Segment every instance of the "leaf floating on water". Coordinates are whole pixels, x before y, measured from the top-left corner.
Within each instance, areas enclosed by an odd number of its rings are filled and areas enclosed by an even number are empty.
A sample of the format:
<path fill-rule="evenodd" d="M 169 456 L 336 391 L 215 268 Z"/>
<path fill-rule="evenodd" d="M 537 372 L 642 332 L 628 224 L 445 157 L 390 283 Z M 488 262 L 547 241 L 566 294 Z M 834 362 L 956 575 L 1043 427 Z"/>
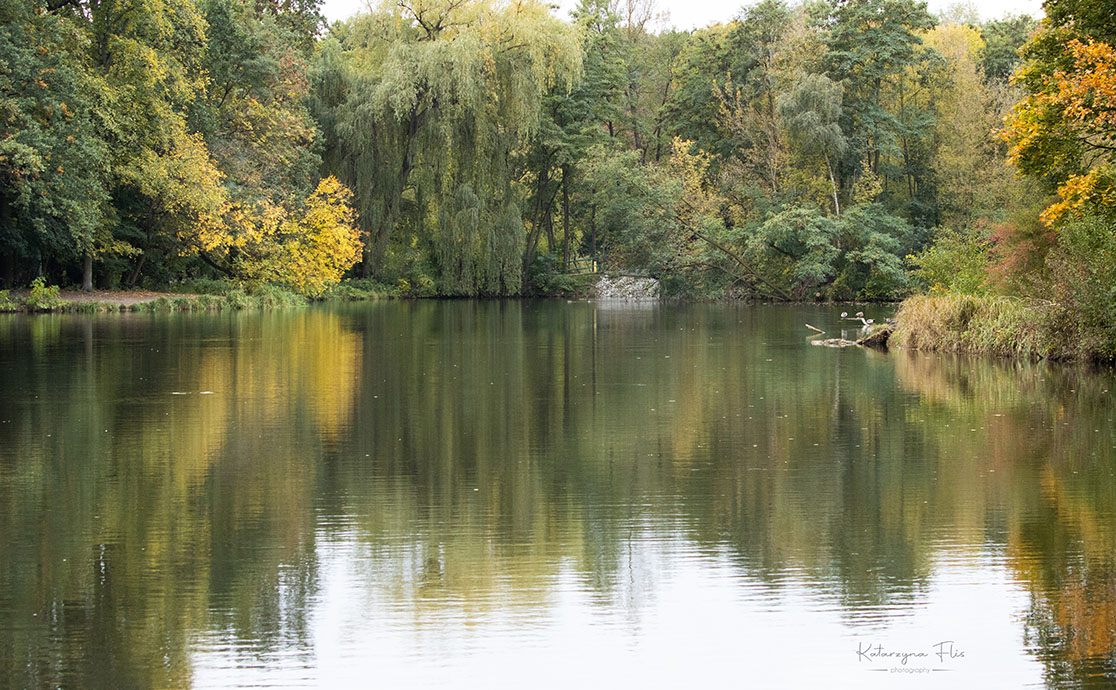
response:
<path fill-rule="evenodd" d="M 188 395 L 188 393 L 187 392 L 183 392 L 173 391 L 169 394 L 174 395 Z"/>
<path fill-rule="evenodd" d="M 215 393 L 212 391 L 203 391 L 199 392 L 199 395 L 212 395 Z"/>

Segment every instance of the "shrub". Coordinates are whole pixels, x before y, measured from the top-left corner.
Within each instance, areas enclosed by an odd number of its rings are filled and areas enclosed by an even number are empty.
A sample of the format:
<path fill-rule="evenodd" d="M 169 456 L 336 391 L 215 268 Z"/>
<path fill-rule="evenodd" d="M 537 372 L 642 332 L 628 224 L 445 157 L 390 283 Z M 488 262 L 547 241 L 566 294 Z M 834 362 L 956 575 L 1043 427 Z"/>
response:
<path fill-rule="evenodd" d="M 322 296 L 325 300 L 357 301 L 392 297 L 399 293 L 398 289 L 371 278 L 363 278 L 344 281 L 330 287 Z"/>
<path fill-rule="evenodd" d="M 277 286 L 265 283 L 252 288 L 251 293 L 254 302 L 253 306 L 265 308 L 292 307 L 303 306 L 307 303 L 306 297 Z"/>
<path fill-rule="evenodd" d="M 1047 254 L 1046 265 L 1057 309 L 1051 324 L 1059 340 L 1071 347 L 1079 357 L 1097 359 L 1116 359 L 1116 221 L 1096 214 L 1088 214 L 1065 221 L 1059 227 L 1057 246 Z"/>
<path fill-rule="evenodd" d="M 204 295 L 227 295 L 231 290 L 238 288 L 237 284 L 225 279 L 201 278 L 194 278 L 186 280 L 174 285 L 171 291 L 176 292 Z"/>
<path fill-rule="evenodd" d="M 19 310 L 19 305 L 10 299 L 10 290 L 0 290 L 0 312 L 10 312 Z"/>
<path fill-rule="evenodd" d="M 907 263 L 912 269 L 912 274 L 924 287 L 932 292 L 950 292 L 973 295 L 983 295 L 989 292 L 987 277 L 991 259 L 992 243 L 981 231 L 961 232 L 944 230 L 928 248 L 917 254 L 907 256 Z"/>
<path fill-rule="evenodd" d="M 573 276 L 563 273 L 559 269 L 557 256 L 550 254 L 537 254 L 529 267 L 527 281 L 529 294 L 537 296 L 566 296 L 574 294 L 577 284 Z"/>
<path fill-rule="evenodd" d="M 32 281 L 29 294 L 26 299 L 26 306 L 33 311 L 50 311 L 61 307 L 66 303 L 58 297 L 59 289 L 58 285 L 47 285 L 44 277 L 40 276 Z"/>

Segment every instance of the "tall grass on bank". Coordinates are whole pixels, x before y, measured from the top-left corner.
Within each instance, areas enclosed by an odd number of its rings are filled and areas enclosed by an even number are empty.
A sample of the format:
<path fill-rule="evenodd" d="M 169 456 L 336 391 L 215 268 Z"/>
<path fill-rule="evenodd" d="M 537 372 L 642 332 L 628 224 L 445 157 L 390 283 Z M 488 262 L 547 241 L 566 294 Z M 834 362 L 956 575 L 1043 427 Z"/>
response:
<path fill-rule="evenodd" d="M 190 294 L 169 294 L 145 302 L 85 301 L 66 302 L 59 298 L 57 286 L 33 286 L 29 294 L 12 296 L 9 290 L 0 290 L 0 312 L 50 311 L 76 313 L 153 312 L 192 312 L 300 307 L 312 302 L 358 301 L 395 298 L 403 296 L 398 289 L 368 279 L 347 281 L 334 286 L 321 295 L 310 297 L 294 292 L 283 287 L 265 283 L 243 284 L 230 281 L 209 279 L 196 279 L 163 288 L 168 290 Z"/>
<path fill-rule="evenodd" d="M 917 295 L 904 300 L 895 317 L 896 327 L 891 343 L 900 347 L 945 352 L 959 352 L 1021 358 L 1025 360 L 1105 360 L 1105 353 L 1088 351 L 1054 327 L 1060 311 L 1056 305 L 1047 301 L 1014 297 L 945 294 L 941 295 Z"/>
<path fill-rule="evenodd" d="M 901 347 L 920 350 L 963 352 L 1029 359 L 1054 358 L 1068 358 L 1069 352 L 1054 341 L 1048 327 L 1051 305 L 1045 302 L 1000 296 L 981 296 L 957 294 L 917 295 L 904 300 L 895 318 L 897 326 L 890 342 Z"/>

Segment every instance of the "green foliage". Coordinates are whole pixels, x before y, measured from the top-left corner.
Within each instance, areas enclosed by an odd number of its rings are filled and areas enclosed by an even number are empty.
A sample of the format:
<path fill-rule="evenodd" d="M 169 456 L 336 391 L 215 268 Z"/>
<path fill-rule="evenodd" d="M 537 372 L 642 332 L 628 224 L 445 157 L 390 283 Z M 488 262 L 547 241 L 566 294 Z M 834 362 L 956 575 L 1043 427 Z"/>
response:
<path fill-rule="evenodd" d="M 253 203 L 264 199 L 276 202 L 305 197 L 312 191 L 321 160 L 313 144 L 316 129 L 306 104 L 310 87 L 307 59 L 311 51 L 297 49 L 307 37 L 295 35 L 285 18 L 293 13 L 258 12 L 256 3 L 248 0 L 204 0 L 207 45 L 202 63 L 210 79 L 205 98 L 195 100 L 189 111 L 191 121 L 205 136 L 208 149 L 225 176 L 225 184 L 234 200 Z"/>
<path fill-rule="evenodd" d="M 581 67 L 581 52 L 573 30 L 550 16 L 546 6 L 533 0 L 508 6 L 487 3 L 432 2 L 413 7 L 403 4 L 356 18 L 320 53 L 313 78 L 321 93 L 314 108 L 326 125 L 327 147 L 344 153 L 336 159 L 327 155 L 337 174 L 355 190 L 361 226 L 371 239 L 363 270 L 382 274 L 389 245 L 406 246 L 415 235 L 435 248 L 441 286 L 453 294 L 515 294 L 522 284 L 522 253 L 510 262 L 510 253 L 524 241 L 509 159 L 538 129 L 541 102 L 550 87 L 561 84 L 569 88 Z"/>
<path fill-rule="evenodd" d="M 172 291 L 188 294 L 207 295 L 217 295 L 222 296 L 226 295 L 233 289 L 239 285 L 227 279 L 218 279 L 203 277 L 201 278 L 193 278 L 177 282 L 171 286 Z"/>
<path fill-rule="evenodd" d="M 452 201 L 443 202 L 439 211 L 439 226 L 434 256 L 440 276 L 438 290 L 443 295 L 516 295 L 521 289 L 521 271 L 524 241 L 523 225 L 518 208 L 514 203 L 508 203 L 496 218 L 469 185 L 460 185 Z"/>
<path fill-rule="evenodd" d="M 950 21 L 939 27 L 917 0 L 844 0 L 796 5 L 774 0 L 750 4 L 732 21 L 691 32 L 654 31 L 651 4 L 582 0 L 565 23 L 543 3 L 433 0 L 385 5 L 318 33 L 323 23 L 315 0 L 129 0 L 120 4 L 76 0 L 50 11 L 38 0 L 0 6 L 0 232 L 0 277 L 13 286 L 45 270 L 50 280 L 73 283 L 91 257 L 99 285 L 168 285 L 194 278 L 198 293 L 220 293 L 223 303 L 245 306 L 257 298 L 242 286 L 269 283 L 312 297 L 352 299 L 371 294 L 498 296 L 577 289 L 556 266 L 578 256 L 600 256 L 605 267 L 655 275 L 677 293 L 789 299 L 894 299 L 911 287 L 900 257 L 917 253 L 920 279 L 974 291 L 969 267 L 946 276 L 948 261 L 976 260 L 948 235 L 922 255 L 934 226 L 960 227 L 1010 216 L 1033 195 L 999 166 L 1003 146 L 989 137 L 1012 95 L 1002 82 L 1030 20 L 1012 17 L 976 28 Z M 1039 37 L 1028 45 L 1022 85 L 1048 95 L 1052 74 L 1077 88 L 1065 40 L 1105 36 L 1105 10 L 1093 0 L 1054 3 Z M 1029 169 L 1046 168 L 1054 189 L 1070 178 L 1079 182 L 1065 194 L 1068 215 L 1084 212 L 1070 197 L 1103 198 L 1098 179 L 1078 179 L 1086 146 L 1041 110 Z M 380 281 L 371 289 L 337 284 L 360 258 L 360 276 Z M 1026 262 L 1050 273 L 1044 258 L 1052 240 Z"/>
<path fill-rule="evenodd" d="M 594 220 L 596 234 L 606 267 L 612 269 L 628 269 L 647 268 L 654 275 L 668 267 L 676 257 L 668 238 L 677 234 L 678 221 L 673 209 L 682 189 L 681 180 L 673 179 L 659 168 L 641 165 L 637 151 L 620 152 L 607 147 L 599 147 L 591 150 L 585 165 L 586 184 L 592 191 L 589 201 L 595 209 Z"/>
<path fill-rule="evenodd" d="M 5 289 L 6 290 L 0 290 L 0 312 L 10 312 L 17 311 L 21 308 L 17 303 L 10 298 L 10 291 Z"/>
<path fill-rule="evenodd" d="M 802 74 L 790 91 L 780 95 L 777 102 L 777 112 L 792 139 L 804 155 L 824 162 L 824 169 L 829 181 L 834 213 L 841 214 L 840 191 L 836 177 L 837 165 L 848 149 L 848 141 L 841 127 L 843 89 L 839 83 L 834 83 L 822 74 Z"/>
<path fill-rule="evenodd" d="M 903 218 L 887 212 L 879 203 L 856 205 L 841 217 L 842 246 L 845 250 L 846 265 L 835 282 L 833 293 L 835 299 L 859 298 L 872 299 L 894 299 L 901 296 L 909 288 L 901 257 L 921 246 L 923 240 L 917 230 Z"/>
<path fill-rule="evenodd" d="M 106 196 L 104 168 L 104 144 L 92 118 L 91 88 L 95 86 L 84 72 L 80 41 L 68 23 L 45 11 L 42 3 L 25 0 L 0 4 L 0 144 L 0 253 L 11 253 L 26 261 L 45 253 L 73 261 L 94 247 L 94 240 L 104 221 Z"/>
<path fill-rule="evenodd" d="M 407 277 L 401 278 L 397 281 L 396 291 L 400 296 L 417 298 L 432 297 L 437 295 L 436 284 L 435 279 L 425 272 L 417 271 L 412 271 Z"/>
<path fill-rule="evenodd" d="M 834 219 L 823 215 L 816 209 L 808 207 L 793 207 L 770 218 L 748 237 L 749 253 L 760 258 L 770 271 L 790 281 L 789 288 L 792 296 L 800 299 L 808 296 L 818 287 L 830 283 L 837 274 L 837 262 L 841 255 L 839 229 Z"/>
<path fill-rule="evenodd" d="M 66 303 L 58 296 L 60 289 L 57 285 L 47 285 L 44 276 L 39 276 L 31 282 L 30 289 L 25 301 L 26 307 L 33 311 L 51 311 L 61 307 Z"/>
<path fill-rule="evenodd" d="M 905 220 L 889 213 L 879 204 L 856 205 L 840 216 L 824 216 L 817 208 L 794 206 L 774 215 L 745 236 L 747 251 L 755 264 L 762 266 L 772 282 L 782 286 L 793 299 L 808 299 L 821 294 L 836 300 L 869 299 L 895 299 L 907 289 L 908 283 L 901 259 L 903 250 L 917 241 L 917 232 Z"/>
<path fill-rule="evenodd" d="M 834 4 L 829 20 L 833 24 L 826 37 L 827 52 L 824 59 L 829 77 L 844 84 L 844 108 L 842 114 L 842 129 L 850 142 L 849 155 L 842 168 L 843 177 L 854 178 L 860 174 L 862 160 L 870 172 L 891 180 L 907 182 L 908 197 L 911 189 L 910 180 L 924 163 L 925 139 L 933 122 L 932 114 L 911 98 L 919 81 L 925 80 L 938 65 L 940 59 L 935 52 L 922 46 L 921 34 L 934 26 L 934 21 L 927 11 L 925 2 L 914 0 L 841 0 Z"/>
<path fill-rule="evenodd" d="M 1047 272 L 1040 285 L 1047 299 L 1026 299 L 993 295 L 962 294 L 963 285 L 946 294 L 934 294 L 907 298 L 896 317 L 899 327 L 892 341 L 907 347 L 973 352 L 1016 357 L 1111 361 L 1116 359 L 1116 232 L 1111 219 L 1088 214 L 1065 224 L 1059 233 L 1058 244 L 1046 255 Z M 967 253 L 970 264 L 959 272 L 973 271 L 969 279 L 974 281 L 976 269 L 988 246 L 978 239 L 960 237 L 944 242 L 945 248 Z M 941 271 L 950 268 L 942 256 L 932 260 L 942 259 Z"/>
<path fill-rule="evenodd" d="M 992 257 L 992 242 L 986 234 L 975 229 L 967 232 L 960 232 L 945 230 L 939 232 L 932 245 L 918 253 L 907 257 L 913 275 L 923 288 L 935 292 L 949 292 L 961 294 L 984 295 L 989 293 L 988 274 Z"/>
<path fill-rule="evenodd" d="M 1061 342 L 1071 344 L 1083 355 L 1105 359 L 1116 359 L 1116 225 L 1111 216 L 1089 214 L 1070 220 L 1062 225 L 1058 234 L 1058 244 L 1048 255 L 1046 261 L 1054 300 L 1057 305 L 1057 314 L 1054 321 Z"/>
<path fill-rule="evenodd" d="M 390 298 L 398 295 L 398 289 L 373 279 L 354 279 L 344 281 L 332 286 L 322 295 L 322 299 L 329 301 L 359 301 Z"/>
<path fill-rule="evenodd" d="M 981 34 L 986 45 L 983 56 L 983 72 L 991 80 L 1005 83 L 1018 66 L 1020 59 L 1019 50 L 1029 39 L 1037 26 L 1037 20 L 1026 15 L 1010 15 L 1003 18 L 990 21 L 981 28 Z"/>
<path fill-rule="evenodd" d="M 254 287 L 251 292 L 252 301 L 251 306 L 255 308 L 270 309 L 301 306 L 307 305 L 307 299 L 305 295 L 282 288 L 278 286 L 264 283 Z"/>
<path fill-rule="evenodd" d="M 528 270 L 527 283 L 527 293 L 536 296 L 572 296 L 578 290 L 578 281 L 576 277 L 561 271 L 559 259 L 555 254 L 538 254 L 534 259 Z"/>

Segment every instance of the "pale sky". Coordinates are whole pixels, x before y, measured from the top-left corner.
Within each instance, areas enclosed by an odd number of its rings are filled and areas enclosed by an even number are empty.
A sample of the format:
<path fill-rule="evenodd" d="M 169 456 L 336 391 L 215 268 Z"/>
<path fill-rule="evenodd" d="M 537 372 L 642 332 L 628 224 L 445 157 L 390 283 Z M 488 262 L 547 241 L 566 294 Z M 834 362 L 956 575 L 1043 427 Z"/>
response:
<path fill-rule="evenodd" d="M 742 7 L 753 3 L 749 1 L 733 0 L 657 0 L 656 5 L 660 10 L 669 13 L 669 24 L 681 29 L 699 28 L 714 23 L 726 21 L 734 17 Z M 1008 14 L 1028 14 L 1035 17 L 1042 16 L 1041 0 L 973 0 L 972 4 L 976 7 L 983 19 L 996 19 Z M 329 21 L 347 18 L 368 7 L 368 0 L 324 0 L 323 11 Z M 578 0 L 556 0 L 560 7 L 554 12 L 566 19 L 570 10 L 577 5 Z M 928 0 L 931 12 L 938 13 L 956 3 L 956 0 Z"/>

